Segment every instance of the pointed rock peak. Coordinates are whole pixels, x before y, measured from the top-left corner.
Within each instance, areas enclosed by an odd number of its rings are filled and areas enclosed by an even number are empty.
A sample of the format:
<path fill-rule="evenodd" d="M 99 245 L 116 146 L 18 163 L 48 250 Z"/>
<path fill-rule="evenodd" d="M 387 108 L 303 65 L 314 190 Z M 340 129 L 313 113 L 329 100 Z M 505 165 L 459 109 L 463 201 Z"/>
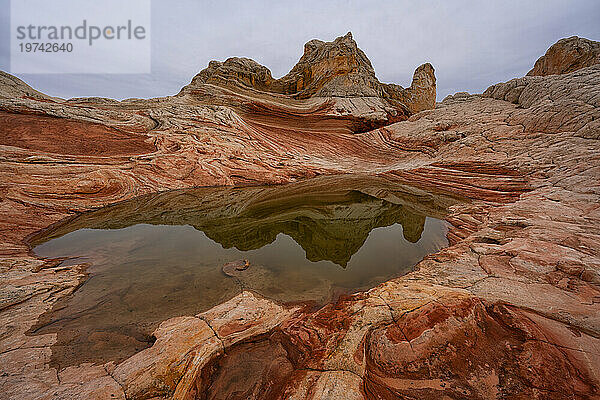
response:
<path fill-rule="evenodd" d="M 353 45 L 354 47 L 358 47 L 356 43 L 353 39 L 352 33 L 348 32 L 346 35 L 340 36 L 331 42 L 326 42 L 322 40 L 317 39 L 313 39 L 307 42 L 304 46 L 306 54 L 307 49 L 311 51 L 324 45 L 331 44 L 338 44 L 343 43 Z"/>
<path fill-rule="evenodd" d="M 293 94 L 300 99 L 315 96 L 335 96 L 348 97 L 377 96 L 376 89 L 378 82 L 371 64 L 366 55 L 359 49 L 350 32 L 344 36 L 340 36 L 331 42 L 314 39 L 306 43 L 304 47 L 304 53 L 298 62 L 286 76 L 277 81 L 278 90 L 286 94 Z"/>
<path fill-rule="evenodd" d="M 334 42 L 348 42 L 357 43 L 353 40 L 353 36 L 351 32 L 348 32 L 346 35 L 342 36 L 339 37 L 334 40 Z"/>
<path fill-rule="evenodd" d="M 430 63 L 424 63 L 415 70 L 410 88 L 409 88 L 404 91 L 410 94 L 410 101 L 405 101 L 405 102 L 413 114 L 424 110 L 435 108 L 436 100 L 436 82 L 435 71 L 433 67 Z"/>
<path fill-rule="evenodd" d="M 422 88 L 435 87 L 436 81 L 435 74 L 435 70 L 430 63 L 425 63 L 420 66 L 415 70 L 411 87 L 414 88 L 418 87 Z"/>
<path fill-rule="evenodd" d="M 363 52 L 358 47 L 357 43 L 353 40 L 352 33 L 348 32 L 346 35 L 338 37 L 331 42 L 327 42 L 317 39 L 312 39 L 304 45 L 304 54 L 301 59 L 315 53 L 316 50 L 325 49 L 321 53 L 321 57 L 325 52 L 327 56 L 332 57 L 336 56 L 342 48 L 347 52 Z M 368 59 L 365 55 L 364 57 L 368 62 Z"/>

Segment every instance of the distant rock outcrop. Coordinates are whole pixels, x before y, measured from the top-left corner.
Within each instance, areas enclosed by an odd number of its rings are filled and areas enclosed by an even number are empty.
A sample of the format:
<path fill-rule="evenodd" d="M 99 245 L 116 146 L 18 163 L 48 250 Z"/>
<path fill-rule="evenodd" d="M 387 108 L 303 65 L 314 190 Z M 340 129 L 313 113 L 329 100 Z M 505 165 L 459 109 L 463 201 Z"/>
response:
<path fill-rule="evenodd" d="M 392 102 L 396 105 L 407 109 L 410 114 L 435 107 L 436 91 L 436 80 L 433 67 L 428 63 L 421 65 L 415 72 L 411 86 L 406 89 L 399 85 L 379 83 L 370 61 L 349 33 L 330 42 L 314 39 L 304 44 L 304 53 L 298 62 L 286 76 L 274 80 L 269 69 L 248 58 L 232 57 L 223 62 L 211 61 L 208 67 L 196 75 L 190 84 L 181 91 L 184 93 L 205 83 L 234 89 L 239 87 L 250 88 L 265 92 L 288 95 L 296 99 L 304 99 L 314 97 L 378 97 Z"/>
<path fill-rule="evenodd" d="M 545 54 L 537 60 L 533 69 L 526 74 L 529 76 L 542 76 L 569 73 L 595 64 L 600 63 L 600 42 L 594 41 L 575 36 L 566 38 L 560 40 L 549 48 Z"/>
<path fill-rule="evenodd" d="M 567 131 L 578 137 L 596 140 L 600 138 L 600 98 L 597 93 L 600 82 L 600 43 L 576 37 L 560 40 L 547 51 L 546 55 L 538 60 L 534 69 L 526 76 L 490 86 L 483 94 L 483 96 L 510 102 L 520 107 L 506 121 L 511 124 L 520 124 L 530 130 L 547 132 Z M 532 110 L 537 117 L 531 119 Z"/>

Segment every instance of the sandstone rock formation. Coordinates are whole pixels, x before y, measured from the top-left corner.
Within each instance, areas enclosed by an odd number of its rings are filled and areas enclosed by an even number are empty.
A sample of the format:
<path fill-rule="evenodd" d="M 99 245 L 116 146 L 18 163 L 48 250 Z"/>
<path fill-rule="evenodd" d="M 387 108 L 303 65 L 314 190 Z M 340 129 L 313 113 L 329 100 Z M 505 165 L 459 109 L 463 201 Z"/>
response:
<path fill-rule="evenodd" d="M 208 67 L 193 78 L 192 83 L 182 89 L 181 94 L 192 92 L 202 85 L 209 84 L 235 89 L 241 87 L 254 89 L 265 92 L 288 95 L 296 99 L 306 99 L 316 97 L 357 98 L 377 98 L 396 109 L 399 114 L 406 116 L 435 106 L 436 92 L 436 82 L 433 67 L 428 63 L 416 69 L 410 88 L 405 89 L 398 85 L 379 83 L 369 59 L 358 47 L 350 32 L 344 36 L 339 37 L 332 42 L 325 42 L 315 39 L 305 43 L 304 53 L 298 62 L 287 75 L 277 80 L 272 78 L 270 70 L 248 58 L 229 58 L 225 62 L 211 61 Z"/>
<path fill-rule="evenodd" d="M 600 396 L 600 221 L 599 64 L 577 69 L 540 67 L 541 73 L 567 72 L 561 75 L 529 76 L 490 87 L 483 95 L 458 95 L 416 115 L 371 78 L 361 53 L 340 59 L 336 72 L 352 65 L 356 70 L 331 79 L 309 74 L 328 64 L 327 53 L 343 55 L 350 38 L 342 38 L 337 45 L 311 41 L 293 78 L 273 82 L 262 68 L 245 61 L 216 64 L 175 97 L 117 102 L 104 99 L 59 100 L 42 96 L 14 78 L 2 77 L 9 86 L 0 91 L 0 108 L 11 139 L 0 142 L 0 270 L 2 275 L 0 322 L 0 385 L 6 398 L 179 398 L 353 398 L 592 399 Z M 410 183 L 467 198 L 471 201 L 452 206 L 448 217 L 450 246 L 420 262 L 412 273 L 315 310 L 276 304 L 248 292 L 203 314 L 165 321 L 155 333 L 156 344 L 119 364 L 83 365 L 58 371 L 47 364 L 56 339 L 53 335 L 26 336 L 41 314 L 85 280 L 85 265 L 65 265 L 30 255 L 26 237 L 77 212 L 157 191 L 203 185 L 291 182 L 300 178 L 348 172 L 365 173 L 393 184 Z M 30 131 L 62 141 L 52 123 L 94 140 L 99 147 L 82 150 L 66 143 L 64 152 Z M 380 97 L 319 97 L 336 94 L 341 83 L 354 95 L 363 83 Z M 431 87 L 431 70 L 426 65 L 417 75 L 415 87 Z M 382 198 L 394 195 L 373 188 L 364 192 Z M 122 134 L 118 147 L 108 131 Z M 229 83 L 240 69 L 243 73 L 236 84 Z"/>
<path fill-rule="evenodd" d="M 290 95 L 297 99 L 306 99 L 312 97 L 377 97 L 398 100 L 408 100 L 404 105 L 414 113 L 425 109 L 432 108 L 435 104 L 435 79 L 433 67 L 429 64 L 424 64 L 416 70 L 410 89 L 404 89 L 400 86 L 384 84 L 377 79 L 371 62 L 358 46 L 352 37 L 352 33 L 348 32 L 345 36 L 341 36 L 332 42 L 324 42 L 315 38 L 304 45 L 304 53 L 298 62 L 286 76 L 274 80 L 269 69 L 248 58 L 232 57 L 223 62 L 211 61 L 208 67 L 195 76 L 191 84 L 181 90 L 185 93 L 202 84 L 210 84 L 232 88 L 240 86 L 256 89 L 260 91 Z"/>
<path fill-rule="evenodd" d="M 536 62 L 533 69 L 527 73 L 528 76 L 544 76 L 548 75 L 569 73 L 596 64 L 600 63 L 600 42 L 593 41 L 575 36 L 562 39 L 549 48 L 545 55 L 539 58 Z"/>

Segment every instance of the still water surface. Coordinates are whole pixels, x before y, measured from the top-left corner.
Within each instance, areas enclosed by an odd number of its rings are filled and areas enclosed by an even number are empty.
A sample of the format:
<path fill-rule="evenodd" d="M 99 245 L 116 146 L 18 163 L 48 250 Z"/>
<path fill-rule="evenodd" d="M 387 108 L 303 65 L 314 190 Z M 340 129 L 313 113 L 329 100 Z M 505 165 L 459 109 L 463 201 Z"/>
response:
<path fill-rule="evenodd" d="M 65 259 L 64 264 L 88 262 L 89 277 L 73 295 L 63 299 L 42 318 L 32 334 L 58 333 L 58 342 L 53 348 L 52 362 L 60 368 L 85 362 L 103 362 L 123 359 L 148 346 L 152 340 L 151 333 L 161 321 L 176 316 L 197 314 L 229 299 L 244 290 L 250 290 L 282 303 L 307 302 L 317 306 L 333 300 L 340 294 L 366 290 L 393 277 L 408 273 L 422 258 L 446 245 L 446 224 L 440 219 L 444 213 L 431 197 L 426 197 L 431 205 L 425 207 L 413 196 L 390 195 L 390 190 L 378 191 L 379 198 L 352 187 L 335 187 L 319 182 L 313 186 L 307 184 L 278 187 L 197 189 L 147 196 L 85 214 L 62 224 L 35 240 L 34 252 L 40 257 Z M 221 271 L 224 264 L 243 259 L 250 261 L 250 268 L 230 276 Z"/>

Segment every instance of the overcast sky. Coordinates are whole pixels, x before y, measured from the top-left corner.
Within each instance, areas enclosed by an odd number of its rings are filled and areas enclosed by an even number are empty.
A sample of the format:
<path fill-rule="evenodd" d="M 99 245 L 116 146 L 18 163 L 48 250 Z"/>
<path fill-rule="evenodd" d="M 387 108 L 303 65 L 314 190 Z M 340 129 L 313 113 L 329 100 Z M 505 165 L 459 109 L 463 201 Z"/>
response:
<path fill-rule="evenodd" d="M 213 59 L 222 60 L 232 56 L 249 57 L 268 67 L 275 78 L 285 75 L 302 55 L 303 44 L 313 38 L 329 41 L 350 31 L 360 47 L 370 59 L 380 81 L 409 87 L 414 68 L 427 61 L 434 65 L 438 82 L 438 100 L 458 91 L 479 93 L 492 84 L 524 75 L 549 46 L 561 38 L 576 35 L 600 41 L 600 0 L 457 1 L 381 1 L 249 1 L 152 0 L 152 74 L 142 75 L 16 74 L 36 89 L 48 94 L 61 97 L 98 96 L 117 98 L 162 96 L 174 94 Z M 0 0 L 0 70 L 10 70 L 9 43 L 9 0 Z"/>

